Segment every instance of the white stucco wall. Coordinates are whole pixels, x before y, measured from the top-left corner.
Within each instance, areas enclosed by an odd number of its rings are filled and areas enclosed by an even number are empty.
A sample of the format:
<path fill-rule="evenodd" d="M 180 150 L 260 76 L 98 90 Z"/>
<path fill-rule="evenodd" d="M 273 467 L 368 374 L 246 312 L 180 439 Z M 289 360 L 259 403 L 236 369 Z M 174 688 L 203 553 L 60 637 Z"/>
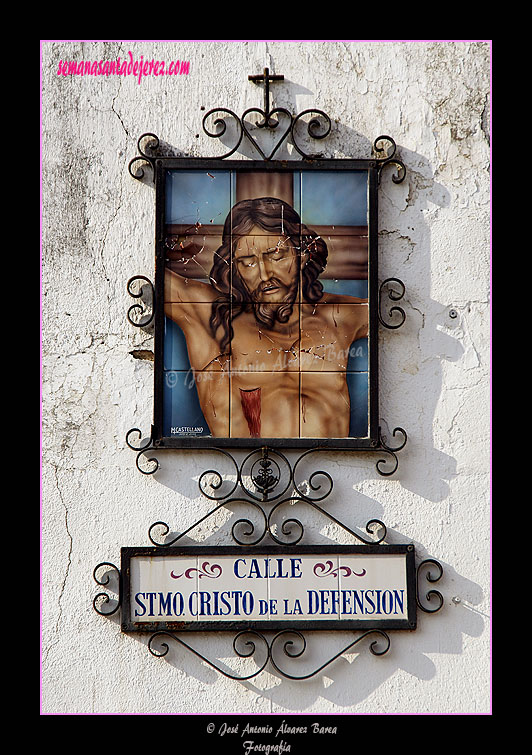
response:
<path fill-rule="evenodd" d="M 385 713 L 481 714 L 490 712 L 490 348 L 490 46 L 489 42 L 237 41 L 115 42 L 44 42 L 42 46 L 42 711 L 47 714 L 135 713 Z M 330 455 L 320 463 L 336 480 L 330 511 L 349 526 L 361 528 L 374 516 L 387 524 L 390 543 L 414 542 L 419 558 L 434 557 L 446 570 L 437 587 L 444 595 L 445 605 L 434 617 L 420 613 L 417 632 L 391 632 L 391 650 L 380 659 L 356 648 L 309 681 L 293 682 L 266 671 L 247 682 L 229 681 L 183 649 L 173 648 L 167 660 L 151 657 L 144 636 L 121 634 L 118 617 L 103 619 L 91 607 L 98 589 L 91 572 L 100 561 L 119 563 L 121 546 L 148 545 L 148 527 L 159 519 L 177 531 L 183 530 L 212 507 L 197 493 L 196 476 L 216 461 L 206 455 L 160 453 L 161 470 L 154 477 L 140 475 L 124 435 L 134 426 L 148 434 L 152 419 L 153 363 L 130 352 L 154 349 L 151 335 L 128 324 L 126 281 L 138 273 L 153 278 L 154 188 L 131 177 L 127 169 L 140 134 L 152 131 L 183 156 L 217 155 L 221 147 L 201 132 L 202 107 L 227 106 L 239 114 L 262 101 L 262 91 L 246 79 L 267 67 L 286 78 L 272 87 L 273 102 L 295 113 L 312 106 L 325 110 L 336 121 L 334 134 L 320 145 L 327 157 L 370 157 L 374 138 L 390 133 L 408 170 L 404 183 L 395 185 L 386 173 L 382 182 L 379 223 L 380 277 L 396 276 L 405 282 L 406 324 L 397 332 L 381 330 L 381 415 L 384 428 L 405 427 L 409 439 L 393 478 L 379 477 L 373 456 Z M 127 60 L 129 50 L 135 59 L 190 60 L 190 74 L 175 77 L 57 76 L 59 60 Z M 228 543 L 232 514 L 222 512 L 192 533 L 188 542 Z M 309 519 L 305 542 L 329 542 L 337 536 L 333 526 L 316 514 Z M 308 663 L 317 666 L 320 648 L 347 646 L 336 634 L 309 638 Z M 219 636 L 197 641 L 210 657 L 230 663 L 232 654 Z"/>

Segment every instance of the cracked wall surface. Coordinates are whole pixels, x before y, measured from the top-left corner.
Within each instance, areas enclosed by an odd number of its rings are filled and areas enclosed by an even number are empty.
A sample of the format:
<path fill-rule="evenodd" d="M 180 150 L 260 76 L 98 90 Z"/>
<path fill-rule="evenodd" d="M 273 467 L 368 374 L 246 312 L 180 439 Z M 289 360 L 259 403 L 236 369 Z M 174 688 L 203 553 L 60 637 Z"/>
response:
<path fill-rule="evenodd" d="M 490 709 L 490 497 L 489 493 L 490 225 L 490 46 L 489 42 L 220 41 L 119 42 L 45 42 L 42 46 L 42 710 L 46 713 L 487 713 Z M 406 324 L 398 331 L 380 331 L 380 414 L 385 434 L 404 426 L 409 439 L 393 478 L 381 478 L 366 457 L 329 454 L 327 468 L 335 478 L 334 516 L 358 528 L 374 517 L 386 521 L 390 542 L 414 542 L 420 558 L 433 556 L 445 566 L 444 609 L 434 617 L 421 616 L 417 632 L 392 635 L 392 651 L 380 659 L 358 651 L 341 657 L 324 675 L 296 684 L 268 672 L 242 685 L 224 678 L 183 650 L 164 662 L 149 655 L 145 639 L 120 634 L 118 619 L 101 619 L 91 606 L 98 589 L 91 572 L 99 561 L 118 562 L 121 546 L 148 545 L 148 527 L 159 519 L 182 531 L 210 509 L 197 490 L 197 476 L 214 462 L 206 455 L 165 457 L 155 478 L 139 474 L 124 438 L 132 426 L 148 434 L 152 419 L 153 373 L 153 331 L 131 327 L 125 315 L 132 302 L 125 285 L 134 274 L 153 278 L 154 192 L 149 182 L 134 181 L 127 170 L 141 134 L 152 131 L 181 156 L 215 156 L 222 151 L 200 128 L 204 110 L 223 105 L 238 113 L 262 103 L 262 91 L 246 79 L 266 66 L 286 79 L 271 89 L 273 104 L 297 112 L 315 106 L 330 114 L 335 129 L 320 147 L 327 157 L 370 157 L 374 138 L 390 133 L 408 172 L 404 183 L 396 185 L 384 174 L 379 197 L 379 278 L 398 277 L 405 282 Z M 57 75 L 59 61 L 126 59 L 130 50 L 134 58 L 191 61 L 188 76 L 158 77 Z M 226 544 L 232 515 L 222 510 L 194 533 L 192 540 Z M 307 526 L 323 543 L 344 535 L 312 513 Z M 222 636 L 208 639 L 210 653 L 225 657 Z M 236 159 L 254 157 L 244 145 Z M 332 647 L 338 638 L 330 634 L 321 639 Z"/>

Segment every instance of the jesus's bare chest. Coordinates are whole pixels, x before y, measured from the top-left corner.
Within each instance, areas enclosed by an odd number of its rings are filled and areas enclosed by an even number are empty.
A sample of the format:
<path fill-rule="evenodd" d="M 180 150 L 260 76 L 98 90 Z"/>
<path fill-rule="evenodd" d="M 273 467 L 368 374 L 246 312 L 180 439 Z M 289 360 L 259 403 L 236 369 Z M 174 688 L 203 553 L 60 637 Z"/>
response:
<path fill-rule="evenodd" d="M 231 344 L 231 371 L 244 372 L 345 371 L 352 337 L 350 331 L 339 317 L 335 320 L 323 312 L 313 313 L 310 308 L 309 313 L 301 314 L 297 310 L 297 317 L 292 317 L 289 324 L 276 324 L 273 329 L 260 325 L 253 316 L 243 316 L 233 321 L 234 334 Z"/>
<path fill-rule="evenodd" d="M 270 329 L 257 322 L 253 316 L 243 316 L 233 321 L 234 334 L 231 343 L 231 370 L 238 372 L 274 372 L 299 371 L 299 347 L 300 337 L 299 318 L 287 325 L 282 330 Z"/>

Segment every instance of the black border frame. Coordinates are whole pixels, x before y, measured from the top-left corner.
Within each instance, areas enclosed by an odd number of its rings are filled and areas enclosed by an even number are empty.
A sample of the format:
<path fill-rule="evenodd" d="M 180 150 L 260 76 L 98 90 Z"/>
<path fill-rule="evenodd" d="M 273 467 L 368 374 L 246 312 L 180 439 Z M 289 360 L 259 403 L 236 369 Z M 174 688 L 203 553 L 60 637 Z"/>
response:
<path fill-rule="evenodd" d="M 379 323 L 378 244 L 378 192 L 380 165 L 373 159 L 339 159 L 288 161 L 232 160 L 197 158 L 174 158 L 167 157 L 154 159 L 154 176 L 156 209 L 155 224 L 155 294 L 154 399 L 152 441 L 154 448 L 173 448 L 202 449 L 215 447 L 241 449 L 259 448 L 266 446 L 273 448 L 299 449 L 324 448 L 350 450 L 373 450 L 380 445 L 379 425 L 378 335 Z M 179 170 L 217 170 L 245 172 L 270 171 L 276 172 L 360 170 L 368 172 L 368 287 L 369 315 L 368 364 L 369 386 L 368 435 L 363 438 L 240 438 L 204 436 L 162 436 L 164 379 L 163 358 L 164 336 L 164 300 L 166 171 Z"/>
<path fill-rule="evenodd" d="M 308 630 L 340 631 L 351 630 L 415 630 L 417 625 L 417 604 L 415 550 L 413 544 L 398 544 L 396 545 L 354 546 L 344 545 L 322 546 L 299 546 L 293 550 L 291 546 L 259 546 L 242 548 L 237 546 L 173 547 L 125 547 L 121 548 L 122 610 L 122 632 L 154 633 L 160 631 L 185 631 L 189 632 L 254 630 L 273 631 L 292 629 L 301 631 Z M 213 555 L 220 557 L 226 555 L 244 555 L 248 556 L 317 555 L 361 554 L 366 555 L 405 555 L 405 561 L 407 594 L 406 598 L 407 612 L 407 619 L 385 619 L 303 620 L 299 621 L 281 620 L 270 621 L 250 620 L 246 621 L 140 622 L 131 621 L 131 578 L 130 570 L 131 560 L 138 556 L 164 557 L 181 556 L 191 557 Z"/>

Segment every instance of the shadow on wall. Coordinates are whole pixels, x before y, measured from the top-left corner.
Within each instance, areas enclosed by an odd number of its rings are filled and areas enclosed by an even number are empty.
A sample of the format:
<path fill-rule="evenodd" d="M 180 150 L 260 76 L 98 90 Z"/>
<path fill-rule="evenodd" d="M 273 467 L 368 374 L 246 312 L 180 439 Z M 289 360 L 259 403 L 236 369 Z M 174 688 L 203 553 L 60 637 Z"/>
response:
<path fill-rule="evenodd" d="M 458 362 L 465 354 L 458 336 L 461 324 L 460 314 L 451 304 L 431 300 L 431 232 L 424 216 L 432 210 L 449 206 L 449 192 L 434 181 L 432 167 L 422 155 L 404 150 L 398 145 L 398 155 L 407 167 L 406 180 L 395 186 L 388 171 L 394 171 L 393 166 L 384 170 L 379 197 L 379 278 L 398 277 L 405 283 L 406 293 L 400 304 L 407 316 L 405 324 L 397 331 L 380 328 L 380 393 L 383 436 L 393 446 L 393 429 L 402 426 L 408 433 L 408 444 L 399 454 L 399 467 L 391 481 L 433 503 L 444 502 L 449 493 L 449 482 L 456 474 L 456 459 L 438 448 L 435 439 L 435 416 L 442 394 L 442 361 Z M 444 607 L 435 617 L 418 612 L 418 632 L 390 632 L 392 643 L 391 651 L 377 659 L 369 650 L 369 637 L 362 651 L 358 645 L 303 683 L 286 679 L 269 666 L 262 674 L 239 683 L 257 694 L 257 707 L 262 699 L 287 710 L 304 711 L 321 699 L 339 707 L 350 707 L 366 699 L 400 669 L 418 679 L 429 680 L 437 671 L 429 657 L 430 653 L 462 654 L 462 633 L 476 638 L 484 632 L 484 616 L 473 607 L 483 600 L 480 588 L 455 572 L 451 565 L 442 564 L 445 572 L 440 589 L 445 594 L 468 595 L 459 602 L 446 597 Z M 202 535 L 201 545 L 227 544 L 233 525 L 243 519 L 242 515 L 207 502 L 197 505 L 199 477 L 204 470 L 213 468 L 212 455 L 207 451 L 189 453 L 157 450 L 146 454 L 146 461 L 153 455 L 164 461 L 154 478 L 192 504 L 186 511 L 157 511 L 157 516 L 180 517 L 169 524 L 184 532 L 206 514 L 206 523 L 193 536 Z M 353 500 L 357 485 L 372 479 L 381 479 L 375 466 L 379 454 L 325 454 L 320 457 L 320 469 L 328 470 L 326 464 L 349 467 L 348 482 L 344 481 L 348 497 L 341 497 L 336 515 L 342 521 L 352 520 Z M 298 676 L 313 672 L 353 641 L 344 633 L 309 633 L 305 651 L 297 660 L 281 651 L 284 671 Z M 199 653 L 230 674 L 245 676 L 253 661 L 261 665 L 259 641 L 250 659 L 236 658 L 231 668 L 233 634 L 215 632 L 203 635 L 188 633 L 184 637 Z M 177 643 L 171 643 L 166 658 L 152 662 L 167 663 L 204 683 L 215 683 L 220 674 Z M 328 157 L 341 156 L 342 145 L 356 145 L 356 157 L 370 158 L 372 142 L 346 126 L 336 123 L 326 146 Z M 357 518 L 363 513 L 369 519 L 382 517 L 382 504 L 367 496 L 358 496 Z M 286 81 L 278 92 L 280 105 L 294 112 L 295 84 Z M 411 211 L 412 223 L 411 234 L 396 230 L 397 212 Z M 234 145 L 235 132 L 229 117 L 218 155 Z M 237 155 L 260 160 L 260 155 L 244 136 Z M 296 159 L 285 142 L 275 154 L 275 159 Z M 387 542 L 412 541 L 393 530 Z M 160 143 L 164 154 L 183 156 L 167 144 Z M 200 544 L 196 540 L 183 535 L 177 544 Z M 212 533 L 214 520 L 207 520 L 214 508 L 218 528 Z M 317 527 L 320 532 L 320 513 L 311 512 Z M 433 632 L 422 632 L 425 623 L 436 626 Z M 230 466 L 225 483 L 231 485 Z M 418 553 L 423 551 L 423 544 L 415 543 Z M 267 155 L 272 145 L 262 145 Z M 144 179 L 148 184 L 151 178 L 147 170 Z M 145 645 L 147 638 L 134 636 Z M 206 153 L 215 159 L 215 149 Z M 394 230 L 386 228 L 388 219 Z M 314 531 L 308 540 L 315 542 Z"/>
<path fill-rule="evenodd" d="M 402 160 L 408 168 L 404 183 L 396 187 L 388 176 L 383 175 L 380 192 L 379 245 L 379 278 L 397 277 L 403 281 L 407 292 L 400 303 L 406 314 L 405 324 L 398 331 L 381 328 L 379 335 L 379 374 L 382 430 L 385 436 L 391 439 L 394 426 L 399 425 L 407 431 L 409 440 L 400 457 L 399 471 L 395 475 L 402 487 L 432 502 L 442 502 L 449 493 L 449 482 L 456 474 L 456 459 L 438 448 L 435 441 L 438 434 L 445 435 L 445 428 L 437 427 L 436 410 L 442 398 L 443 376 L 443 362 L 457 362 L 464 356 L 464 349 L 458 337 L 462 317 L 451 302 L 443 303 L 430 299 L 432 279 L 431 265 L 432 261 L 430 229 L 425 219 L 427 214 L 449 206 L 450 198 L 447 189 L 434 181 L 432 167 L 421 154 L 398 148 Z M 396 230 L 398 213 L 408 213 L 412 218 L 411 225 L 400 231 Z M 394 230 L 386 229 L 388 219 Z"/>
<path fill-rule="evenodd" d="M 379 686 L 401 670 L 414 679 L 429 680 L 437 675 L 437 665 L 430 659 L 433 654 L 463 655 L 464 636 L 479 637 L 484 633 L 485 616 L 475 608 L 485 597 L 478 586 L 460 574 L 449 564 L 442 563 L 443 577 L 433 584 L 421 575 L 419 582 L 419 600 L 428 610 L 438 606 L 425 599 L 429 590 L 437 590 L 443 597 L 444 605 L 434 616 L 417 609 L 418 626 L 416 631 L 388 631 L 391 647 L 387 653 L 379 657 L 371 653 L 371 642 L 377 640 L 376 653 L 383 649 L 385 640 L 376 634 L 358 640 L 362 632 L 319 632 L 303 631 L 304 640 L 294 632 L 282 633 L 276 640 L 273 632 L 250 633 L 237 640 L 238 631 L 196 633 L 180 632 L 151 641 L 151 634 L 128 634 L 127 641 L 135 640 L 144 646 L 151 662 L 169 664 L 179 676 L 184 674 L 205 684 L 214 684 L 224 675 L 256 695 L 252 704 L 258 708 L 266 702 L 273 708 L 301 713 L 320 705 L 351 709 L 375 693 Z M 186 495 L 191 505 L 185 508 L 182 504 L 179 515 L 181 530 L 165 533 L 165 528 L 149 528 L 154 542 L 163 545 L 199 546 L 228 544 L 234 531 L 243 542 L 246 538 L 264 545 L 265 523 L 256 503 L 237 502 L 228 506 L 197 497 L 199 479 L 187 478 Z M 301 534 L 297 522 L 303 522 L 304 535 L 299 542 L 333 546 L 345 540 L 345 528 L 337 535 L 329 529 L 324 535 L 323 520 L 329 515 L 347 524 L 354 532 L 369 539 L 364 525 L 371 518 L 384 518 L 383 507 L 371 498 L 352 491 L 349 502 L 342 505 L 344 497 L 340 483 L 339 500 L 330 505 L 322 501 L 320 513 L 315 503 L 287 501 L 284 506 L 287 520 L 291 523 L 286 532 L 279 523 L 275 534 L 285 542 Z M 223 487 L 212 491 L 222 496 L 228 496 L 236 481 L 221 464 L 215 464 L 224 477 Z M 413 542 L 409 534 L 389 529 L 386 538 L 388 544 Z M 414 542 L 418 563 L 430 556 L 422 543 Z M 277 666 L 273 667 L 268 656 L 268 644 Z M 273 504 L 267 503 L 260 507 L 268 512 Z M 216 483 L 217 475 L 212 473 L 212 481 Z M 178 516 L 172 503 L 173 517 Z M 199 453 L 208 458 L 209 451 Z M 206 468 L 199 458 L 200 469 Z M 405 686 L 405 701 L 409 694 Z M 325 484 L 323 479 L 314 482 Z"/>
<path fill-rule="evenodd" d="M 461 314 L 450 302 L 442 303 L 427 298 L 431 288 L 431 251 L 430 230 L 424 218 L 427 212 L 449 204 L 449 194 L 445 188 L 434 182 L 430 165 L 421 155 L 398 148 L 398 154 L 407 167 L 406 180 L 398 186 L 392 182 L 393 165 L 384 169 L 379 194 L 379 279 L 397 277 L 405 283 L 406 295 L 397 304 L 405 310 L 406 322 L 397 330 L 379 329 L 380 422 L 384 439 L 392 447 L 398 443 L 392 432 L 398 427 L 404 428 L 408 436 L 406 447 L 399 455 L 399 470 L 394 476 L 404 488 L 432 502 L 444 501 L 449 491 L 449 482 L 456 474 L 456 459 L 436 446 L 434 438 L 436 409 L 442 396 L 442 365 L 444 361 L 457 362 L 464 356 L 464 348 L 458 337 L 461 332 Z M 371 158 L 372 142 L 346 126 L 337 123 L 326 144 L 331 156 L 336 156 L 335 145 L 357 144 L 357 157 Z M 397 231 L 397 213 L 412 212 L 412 229 Z M 238 153 L 254 159 L 261 158 L 249 141 L 243 137 Z M 157 478 L 163 484 L 184 494 L 182 474 L 178 480 L 179 488 L 174 488 L 171 473 L 157 474 Z M 354 483 L 372 476 L 378 478 L 375 466 L 369 461 L 366 469 L 352 479 Z M 161 154 L 178 155 L 178 151 L 162 141 L 159 147 Z M 275 158 L 292 159 L 285 141 Z M 392 322 L 385 312 L 396 303 L 383 297 L 383 318 Z M 229 125 L 222 139 L 228 148 L 232 145 Z M 148 184 L 151 180 L 150 169 L 146 169 L 144 179 Z M 444 437 L 447 429 L 443 427 L 435 429 Z M 394 230 L 386 229 L 388 218 Z"/>
<path fill-rule="evenodd" d="M 484 631 L 485 617 L 473 608 L 482 598 L 476 585 L 456 574 L 451 566 L 443 563 L 445 592 L 452 583 L 452 590 L 468 598 L 447 598 L 440 611 L 432 616 L 419 610 L 417 631 L 387 631 L 390 642 L 389 650 L 381 656 L 372 654 L 370 647 L 374 640 L 377 654 L 386 648 L 385 639 L 377 634 L 370 634 L 354 645 L 363 632 L 342 632 L 303 631 L 304 640 L 294 632 L 282 633 L 276 641 L 274 632 L 248 633 L 238 639 L 235 631 L 198 633 L 178 632 L 150 640 L 150 634 L 128 634 L 127 641 L 135 640 L 143 645 L 151 663 L 164 663 L 174 668 L 178 678 L 183 674 L 205 684 L 214 684 L 224 675 L 230 678 L 232 684 L 241 685 L 256 696 L 253 700 L 253 710 L 223 711 L 244 713 L 261 712 L 261 706 L 267 700 L 272 713 L 279 711 L 301 712 L 325 702 L 325 713 L 330 712 L 331 704 L 337 709 L 352 708 L 372 695 L 386 681 L 401 670 L 414 679 L 427 681 L 435 677 L 438 669 L 429 656 L 442 653 L 460 656 L 463 651 L 463 636 L 480 637 Z M 408 681 L 402 680 L 405 709 L 409 707 Z M 173 713 L 188 712 L 183 701 L 183 708 L 176 707 Z M 272 651 L 275 668 L 268 657 L 268 644 Z M 423 597 L 425 586 L 420 584 L 421 601 L 428 605 Z M 425 590 L 442 588 L 427 582 Z M 115 615 L 109 619 L 119 627 L 120 619 Z M 379 706 L 381 712 L 387 712 L 385 700 Z M 423 630 L 433 623 L 437 626 L 431 632 Z M 117 591 L 118 587 L 111 582 L 108 589 Z"/>

